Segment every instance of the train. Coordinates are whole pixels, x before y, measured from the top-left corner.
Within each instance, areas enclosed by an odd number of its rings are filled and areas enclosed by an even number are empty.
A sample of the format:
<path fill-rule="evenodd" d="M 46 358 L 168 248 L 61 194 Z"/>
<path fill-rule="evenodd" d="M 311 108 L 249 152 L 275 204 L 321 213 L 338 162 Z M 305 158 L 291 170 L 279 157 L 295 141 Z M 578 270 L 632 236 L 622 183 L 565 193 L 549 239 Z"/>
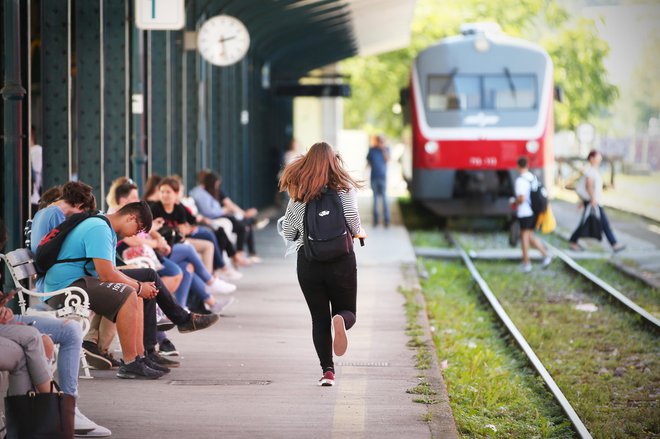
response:
<path fill-rule="evenodd" d="M 446 38 L 420 52 L 412 63 L 409 87 L 401 93 L 408 140 L 402 162 L 404 173 L 413 199 L 420 202 L 439 216 L 511 216 L 512 211 L 509 199 L 513 197 L 517 158 L 527 156 L 532 171 L 547 187 L 551 186 L 553 172 L 554 98 L 560 94 L 553 81 L 553 64 L 547 52 L 533 43 L 503 34 L 498 25 L 491 23 L 473 23 L 460 26 L 461 35 Z"/>

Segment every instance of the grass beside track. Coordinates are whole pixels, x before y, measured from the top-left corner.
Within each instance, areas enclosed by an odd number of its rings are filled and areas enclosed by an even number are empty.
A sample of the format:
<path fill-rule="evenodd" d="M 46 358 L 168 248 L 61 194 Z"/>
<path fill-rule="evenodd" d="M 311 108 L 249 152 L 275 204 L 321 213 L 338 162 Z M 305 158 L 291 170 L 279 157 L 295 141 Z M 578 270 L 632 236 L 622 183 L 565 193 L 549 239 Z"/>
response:
<path fill-rule="evenodd" d="M 660 394 L 660 337 L 629 311 L 623 309 L 581 277 L 566 269 L 560 261 L 556 261 L 546 270 L 536 270 L 530 274 L 523 274 L 517 268 L 517 264 L 509 262 L 480 262 L 475 265 L 560 387 L 594 437 L 603 438 L 658 437 L 660 433 L 660 409 L 657 404 Z M 598 308 L 595 312 L 587 312 L 576 309 L 579 304 L 592 304 Z M 624 275 L 611 270 L 618 280 L 624 279 Z M 596 273 L 596 263 L 589 263 Z"/>
<path fill-rule="evenodd" d="M 460 261 L 434 261 L 428 260 L 423 263 L 430 276 L 422 284 L 439 359 L 447 386 L 450 402 L 459 432 L 463 437 L 556 438 L 566 438 L 575 437 L 568 420 L 536 374 L 528 365 L 522 353 L 504 333 L 494 313 L 481 297 L 467 270 Z M 420 245 L 432 245 L 415 232 L 412 239 Z"/>

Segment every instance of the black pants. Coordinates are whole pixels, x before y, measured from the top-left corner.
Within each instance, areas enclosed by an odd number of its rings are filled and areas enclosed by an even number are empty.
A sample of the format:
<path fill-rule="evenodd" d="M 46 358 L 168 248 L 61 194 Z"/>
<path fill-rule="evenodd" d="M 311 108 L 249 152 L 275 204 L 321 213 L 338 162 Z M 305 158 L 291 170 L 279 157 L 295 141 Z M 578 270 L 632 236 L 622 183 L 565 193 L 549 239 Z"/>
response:
<path fill-rule="evenodd" d="M 304 249 L 302 248 L 298 251 L 297 272 L 299 282 L 312 317 L 312 335 L 315 348 L 323 371 L 334 370 L 332 347 L 331 324 L 332 315 L 340 314 L 344 319 L 346 328 L 349 329 L 355 324 L 356 316 L 357 272 L 355 255 L 353 252 L 334 261 L 324 262 L 308 261 L 304 254 Z"/>
<path fill-rule="evenodd" d="M 246 244 L 248 248 L 248 252 L 251 256 L 256 254 L 253 229 L 254 219 L 244 219 L 240 220 L 233 216 L 224 216 L 231 221 L 233 230 L 237 234 L 236 245 L 236 249 L 239 251 L 243 251 Z"/>
<path fill-rule="evenodd" d="M 140 282 L 154 282 L 159 291 L 154 299 L 148 299 L 144 300 L 144 342 L 145 350 L 150 351 L 154 349 L 157 342 L 157 327 L 156 304 L 158 304 L 165 315 L 176 325 L 188 322 L 191 318 L 191 314 L 181 307 L 174 299 L 171 293 L 164 284 L 155 270 L 147 268 L 122 270 L 125 275 Z"/>

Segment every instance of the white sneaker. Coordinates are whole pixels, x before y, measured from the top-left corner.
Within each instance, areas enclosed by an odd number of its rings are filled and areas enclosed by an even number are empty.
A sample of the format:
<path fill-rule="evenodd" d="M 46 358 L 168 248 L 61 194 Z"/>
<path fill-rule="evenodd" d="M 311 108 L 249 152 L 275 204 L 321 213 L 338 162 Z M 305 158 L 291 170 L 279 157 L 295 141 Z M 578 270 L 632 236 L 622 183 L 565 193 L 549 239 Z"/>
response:
<path fill-rule="evenodd" d="M 259 230 L 264 228 L 269 224 L 270 220 L 269 218 L 264 218 L 256 222 L 255 227 L 256 230 Z"/>
<path fill-rule="evenodd" d="M 542 262 L 541 267 L 544 268 L 548 267 L 551 264 L 552 260 L 553 259 L 551 255 L 549 255 L 545 257 Z"/>
<path fill-rule="evenodd" d="M 205 308 L 209 311 L 215 314 L 219 314 L 223 311 L 227 309 L 236 300 L 232 295 L 227 297 L 222 297 L 217 299 L 213 305 L 205 304 Z"/>
<path fill-rule="evenodd" d="M 520 271 L 524 273 L 529 273 L 532 271 L 532 267 L 531 263 L 526 263 L 528 264 L 522 264 L 520 267 Z"/>
<path fill-rule="evenodd" d="M 225 281 L 232 281 L 239 280 L 243 278 L 243 274 L 236 270 L 232 267 L 230 265 L 226 265 L 224 269 L 218 269 L 214 271 L 215 276 Z"/>
<path fill-rule="evenodd" d="M 215 277 L 210 285 L 207 284 L 205 287 L 206 292 L 210 294 L 229 294 L 233 292 L 237 289 L 236 285 L 227 282 Z"/>
<path fill-rule="evenodd" d="M 76 405 L 75 409 L 74 428 L 76 437 L 106 437 L 111 436 L 111 431 L 108 429 L 99 425 L 92 421 L 83 414 L 80 411 Z"/>

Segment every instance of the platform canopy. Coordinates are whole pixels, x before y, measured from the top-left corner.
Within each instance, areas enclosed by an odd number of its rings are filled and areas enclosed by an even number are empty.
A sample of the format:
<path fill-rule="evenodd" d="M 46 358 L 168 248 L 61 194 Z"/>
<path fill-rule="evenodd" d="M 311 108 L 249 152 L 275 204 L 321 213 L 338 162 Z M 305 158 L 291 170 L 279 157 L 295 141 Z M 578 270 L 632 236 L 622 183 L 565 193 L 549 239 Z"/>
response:
<path fill-rule="evenodd" d="M 239 17 L 247 26 L 253 42 L 253 55 L 268 62 L 271 76 L 295 78 L 309 71 L 358 54 L 370 55 L 406 47 L 410 38 L 410 27 L 416 0 L 261 0 L 219 1 L 209 0 L 197 12 L 200 19 L 223 13 Z"/>

